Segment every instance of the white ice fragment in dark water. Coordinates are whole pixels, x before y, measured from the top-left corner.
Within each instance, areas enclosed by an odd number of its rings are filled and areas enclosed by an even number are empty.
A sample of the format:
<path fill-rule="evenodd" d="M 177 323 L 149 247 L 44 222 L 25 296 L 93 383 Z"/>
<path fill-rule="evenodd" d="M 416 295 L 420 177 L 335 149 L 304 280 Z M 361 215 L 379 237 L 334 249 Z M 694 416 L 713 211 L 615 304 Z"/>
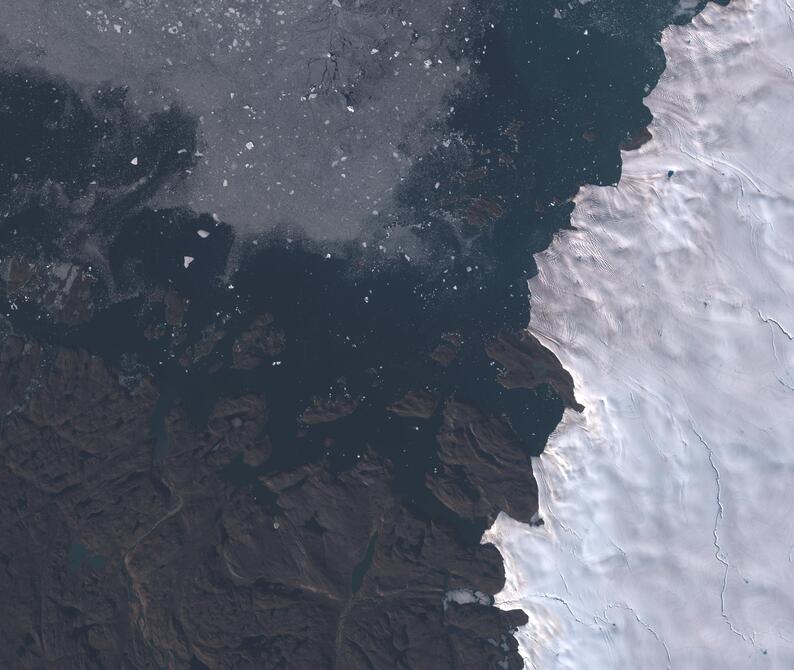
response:
<path fill-rule="evenodd" d="M 187 269 L 190 265 L 195 259 L 195 258 L 191 256 L 185 255 L 183 260 L 184 268 Z"/>
<path fill-rule="evenodd" d="M 352 113 L 355 111 L 354 107 L 348 105 L 346 108 L 347 110 L 348 111 Z"/>
<path fill-rule="evenodd" d="M 197 232 L 198 236 L 203 239 L 207 238 L 210 234 L 209 231 L 203 229 L 199 229 Z"/>
<path fill-rule="evenodd" d="M 223 187 L 228 187 L 228 181 L 227 179 L 223 179 Z"/>
<path fill-rule="evenodd" d="M 245 146 L 246 146 L 246 149 L 250 151 L 251 150 L 254 148 L 254 143 L 250 141 L 248 141 Z"/>
<path fill-rule="evenodd" d="M 435 189 L 437 190 L 440 186 L 440 182 L 436 182 L 434 186 L 434 190 Z"/>
<path fill-rule="evenodd" d="M 339 0 L 332 0 L 332 3 L 331 3 L 333 6 L 341 8 L 341 4 L 340 4 Z"/>
<path fill-rule="evenodd" d="M 377 48 L 372 48 L 370 52 L 373 56 L 374 55 L 380 52 L 379 51 Z"/>
<path fill-rule="evenodd" d="M 132 158 L 130 162 L 132 165 L 137 166 L 138 164 L 138 158 L 137 156 L 133 158 Z"/>
<path fill-rule="evenodd" d="M 329 253 L 328 252 L 325 256 L 325 259 L 329 259 L 331 258 L 331 254 Z"/>
<path fill-rule="evenodd" d="M 446 592 L 443 599 L 444 608 L 445 610 L 449 602 L 453 602 L 460 605 L 475 604 L 486 605 L 490 605 L 490 597 L 482 591 L 469 589 L 453 589 Z"/>

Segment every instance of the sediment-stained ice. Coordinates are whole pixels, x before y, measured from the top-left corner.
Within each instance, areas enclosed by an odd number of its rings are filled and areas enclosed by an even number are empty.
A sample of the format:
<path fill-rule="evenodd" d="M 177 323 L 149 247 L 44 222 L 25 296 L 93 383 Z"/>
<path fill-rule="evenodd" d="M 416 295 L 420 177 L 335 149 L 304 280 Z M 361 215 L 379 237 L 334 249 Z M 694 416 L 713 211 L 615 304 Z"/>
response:
<path fill-rule="evenodd" d="M 647 101 L 653 112 L 652 141 L 624 158 L 623 178 L 617 187 L 587 188 L 578 197 L 573 230 L 565 231 L 538 260 L 539 274 L 532 282 L 532 331 L 551 348 L 574 377 L 584 414 L 568 411 L 536 465 L 545 525 L 530 528 L 502 515 L 487 536 L 505 555 L 508 582 L 498 601 L 506 607 L 523 606 L 531 620 L 519 635 L 529 668 L 793 668 L 794 664 L 794 185 L 794 8 L 785 0 L 735 0 L 727 8 L 711 5 L 689 26 L 668 28 L 663 41 L 669 67 Z"/>

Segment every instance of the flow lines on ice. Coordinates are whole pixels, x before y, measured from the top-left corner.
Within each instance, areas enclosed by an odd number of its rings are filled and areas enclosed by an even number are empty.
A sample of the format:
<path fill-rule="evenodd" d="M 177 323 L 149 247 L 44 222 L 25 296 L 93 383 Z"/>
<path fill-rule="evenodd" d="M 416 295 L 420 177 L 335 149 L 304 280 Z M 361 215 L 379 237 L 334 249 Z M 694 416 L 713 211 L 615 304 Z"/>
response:
<path fill-rule="evenodd" d="M 773 324 L 786 336 L 789 341 L 794 341 L 794 336 L 777 320 L 769 316 L 765 316 L 759 308 L 758 312 L 759 318 L 765 323 L 769 324 Z"/>
<path fill-rule="evenodd" d="M 744 634 L 736 628 L 726 612 L 725 597 L 727 588 L 728 572 L 731 567 L 721 546 L 719 534 L 719 525 L 724 516 L 724 508 L 722 500 L 722 482 L 720 472 L 716 464 L 713 450 L 703 436 L 695 426 L 694 421 L 690 421 L 690 427 L 706 451 L 709 463 L 715 475 L 717 511 L 715 515 L 712 533 L 716 559 L 723 567 L 723 573 L 722 584 L 720 593 L 721 615 L 728 625 L 733 633 L 742 639 L 755 645 L 754 636 Z"/>

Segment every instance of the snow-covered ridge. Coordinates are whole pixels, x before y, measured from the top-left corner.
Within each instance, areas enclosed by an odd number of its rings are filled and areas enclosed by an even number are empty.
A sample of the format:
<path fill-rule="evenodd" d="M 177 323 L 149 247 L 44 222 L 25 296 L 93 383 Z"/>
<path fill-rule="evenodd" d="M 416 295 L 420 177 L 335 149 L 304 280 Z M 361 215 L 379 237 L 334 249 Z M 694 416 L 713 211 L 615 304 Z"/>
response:
<path fill-rule="evenodd" d="M 654 114 L 652 142 L 624 157 L 623 177 L 618 187 L 586 188 L 578 198 L 573 231 L 565 231 L 538 260 L 539 274 L 531 283 L 533 307 L 531 330 L 555 352 L 577 383 L 577 397 L 587 408 L 582 416 L 568 411 L 536 465 L 545 525 L 534 529 L 502 516 L 486 536 L 504 553 L 508 581 L 498 600 L 505 608 L 523 607 L 531 622 L 518 633 L 528 667 L 585 669 L 632 668 L 794 668 L 794 250 L 794 7 L 786 0 L 735 0 L 726 8 L 712 4 L 688 26 L 669 28 L 662 39 L 669 66 L 647 102 Z"/>

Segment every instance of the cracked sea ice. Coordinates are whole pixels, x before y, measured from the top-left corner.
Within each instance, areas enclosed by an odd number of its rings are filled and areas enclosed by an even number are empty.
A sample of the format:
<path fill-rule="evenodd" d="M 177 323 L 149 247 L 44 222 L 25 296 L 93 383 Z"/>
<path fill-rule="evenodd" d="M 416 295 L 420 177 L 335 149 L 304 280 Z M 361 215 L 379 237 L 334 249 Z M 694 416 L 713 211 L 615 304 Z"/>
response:
<path fill-rule="evenodd" d="M 550 250 L 538 257 L 539 274 L 532 282 L 532 330 L 551 348 L 574 377 L 585 414 L 567 413 L 536 466 L 544 525 L 533 529 L 502 515 L 484 539 L 497 543 L 506 560 L 507 584 L 497 601 L 506 608 L 523 607 L 531 619 L 518 635 L 528 668 L 793 668 L 794 661 L 794 237 L 794 11 L 785 0 L 735 0 L 726 9 L 712 4 L 689 26 L 669 28 L 662 39 L 669 66 L 647 102 L 654 115 L 652 142 L 625 157 L 619 187 L 587 188 L 578 196 L 573 231 L 563 231 Z"/>

